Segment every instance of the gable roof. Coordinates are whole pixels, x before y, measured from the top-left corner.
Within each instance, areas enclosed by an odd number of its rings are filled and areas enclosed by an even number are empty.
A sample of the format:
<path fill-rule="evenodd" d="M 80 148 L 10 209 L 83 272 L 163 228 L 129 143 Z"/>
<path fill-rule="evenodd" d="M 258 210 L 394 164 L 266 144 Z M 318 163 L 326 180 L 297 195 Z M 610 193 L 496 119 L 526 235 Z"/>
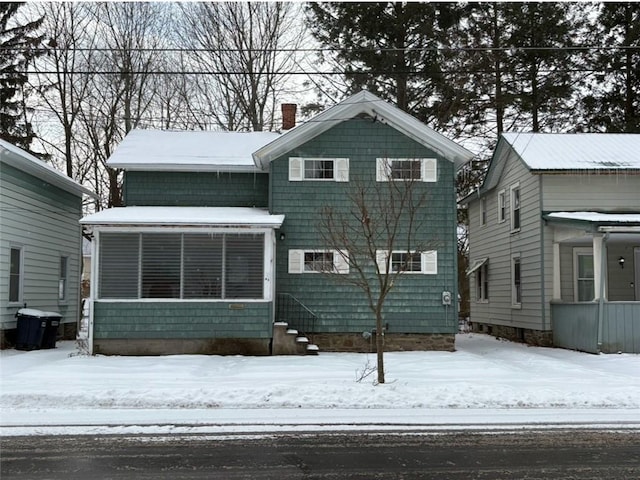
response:
<path fill-rule="evenodd" d="M 219 171 L 258 172 L 252 157 L 253 152 L 277 138 L 281 134 L 273 132 L 227 132 L 148 130 L 131 130 L 118 146 L 108 160 L 109 166 L 126 170 L 165 171 Z"/>
<path fill-rule="evenodd" d="M 553 134 L 547 133 L 514 133 L 502 133 L 494 151 L 481 187 L 460 201 L 461 204 L 465 204 L 491 190 L 498 185 L 509 156 L 515 153 L 529 171 L 538 173 L 557 172 L 620 170 L 640 170 L 640 134 L 574 133 Z"/>
<path fill-rule="evenodd" d="M 6 141 L 0 139 L 0 161 L 36 177 L 63 190 L 80 197 L 85 194 L 93 198 L 97 198 L 96 194 L 28 152 Z"/>
<path fill-rule="evenodd" d="M 421 144 L 437 152 L 450 161 L 458 168 L 471 159 L 475 155 L 458 144 L 440 134 L 405 112 L 367 91 L 362 91 L 351 96 L 314 117 L 310 120 L 286 132 L 279 138 L 253 153 L 253 157 L 257 166 L 265 170 L 270 162 L 314 138 L 338 124 L 362 114 L 366 114 L 392 127 Z"/>
<path fill-rule="evenodd" d="M 628 134 L 622 133 L 616 134 L 596 133 L 559 134 L 537 133 L 503 133 L 502 137 L 520 157 L 530 170 L 551 170 L 555 171 L 566 170 L 599 170 L 640 169 L 640 134 Z"/>

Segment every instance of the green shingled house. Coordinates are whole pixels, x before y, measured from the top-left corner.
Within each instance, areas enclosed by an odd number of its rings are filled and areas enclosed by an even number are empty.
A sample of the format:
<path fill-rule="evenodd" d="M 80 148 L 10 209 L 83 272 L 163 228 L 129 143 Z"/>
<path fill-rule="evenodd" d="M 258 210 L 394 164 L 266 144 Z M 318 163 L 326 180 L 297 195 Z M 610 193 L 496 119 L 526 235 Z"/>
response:
<path fill-rule="evenodd" d="M 443 291 L 456 298 L 456 220 L 455 171 L 473 155 L 402 111 L 367 92 L 359 92 L 301 125 L 295 126 L 295 105 L 283 105 L 283 132 L 179 132 L 132 130 L 109 159 L 110 166 L 124 170 L 124 206 L 86 216 L 81 223 L 93 233 L 94 243 L 90 317 L 92 351 L 96 353 L 119 354 L 212 353 L 223 354 L 280 354 L 319 350 L 370 351 L 375 320 L 361 292 L 335 279 L 336 275 L 349 275 L 348 253 L 326 248 L 317 227 L 323 207 L 345 205 L 355 184 L 395 181 L 393 169 L 409 169 L 419 188 L 430 194 L 421 216 L 426 220 L 420 234 L 437 246 L 413 264 L 411 274 L 402 277 L 388 299 L 385 311 L 387 349 L 452 349 L 457 325 L 457 303 L 443 304 Z"/>

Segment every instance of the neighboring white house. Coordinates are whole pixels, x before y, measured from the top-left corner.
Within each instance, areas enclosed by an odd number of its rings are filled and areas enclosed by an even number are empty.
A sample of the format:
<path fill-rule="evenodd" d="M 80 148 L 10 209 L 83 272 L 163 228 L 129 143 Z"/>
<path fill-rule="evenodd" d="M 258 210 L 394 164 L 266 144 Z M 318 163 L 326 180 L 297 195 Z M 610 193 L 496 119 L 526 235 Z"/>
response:
<path fill-rule="evenodd" d="M 81 261 L 81 229 L 78 222 L 82 215 L 82 195 L 95 196 L 92 192 L 27 152 L 0 139 L 0 340 L 3 346 L 10 345 L 16 328 L 16 312 L 23 307 L 59 313 L 62 317 L 62 333 L 73 337 L 79 317 Z"/>

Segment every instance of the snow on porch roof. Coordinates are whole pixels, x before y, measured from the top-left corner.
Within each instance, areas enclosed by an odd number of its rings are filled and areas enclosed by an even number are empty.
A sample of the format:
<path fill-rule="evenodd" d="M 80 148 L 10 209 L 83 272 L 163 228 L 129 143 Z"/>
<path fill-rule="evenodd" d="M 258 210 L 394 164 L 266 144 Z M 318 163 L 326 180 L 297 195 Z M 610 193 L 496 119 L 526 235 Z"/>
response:
<path fill-rule="evenodd" d="M 630 213 L 606 213 L 583 211 L 579 211 L 577 212 L 552 212 L 547 214 L 546 217 L 562 220 L 572 220 L 596 223 L 635 223 L 640 224 L 640 214 Z"/>
<path fill-rule="evenodd" d="M 252 153 L 279 137 L 280 134 L 273 132 L 221 132 L 199 131 L 131 130 L 109 158 L 107 163 L 110 167 L 128 170 L 161 171 L 231 171 L 254 172 L 260 171 L 253 162 Z"/>
<path fill-rule="evenodd" d="M 640 169 L 640 134 L 623 134 L 587 133 L 568 134 L 526 133 L 502 133 L 504 140 L 509 143 L 531 170 L 615 170 Z"/>
<path fill-rule="evenodd" d="M 258 227 L 279 228 L 284 220 L 284 215 L 271 215 L 267 210 L 255 208 L 235 207 L 116 207 L 89 215 L 81 219 L 80 223 L 84 225 L 123 226 L 205 226 L 246 227 L 253 226 Z"/>

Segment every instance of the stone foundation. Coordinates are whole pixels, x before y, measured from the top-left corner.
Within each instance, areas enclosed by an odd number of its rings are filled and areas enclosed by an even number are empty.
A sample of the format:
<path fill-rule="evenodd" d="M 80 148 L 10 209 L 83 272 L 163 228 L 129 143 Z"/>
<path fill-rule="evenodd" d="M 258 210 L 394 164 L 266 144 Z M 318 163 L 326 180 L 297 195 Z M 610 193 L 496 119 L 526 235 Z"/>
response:
<path fill-rule="evenodd" d="M 455 334 L 407 334 L 387 333 L 384 338 L 385 351 L 389 352 L 394 351 L 455 351 Z M 317 333 L 310 336 L 312 342 L 318 346 L 321 352 L 343 352 L 372 353 L 376 351 L 376 340 L 374 335 L 367 339 L 360 334 L 347 334 Z"/>
<path fill-rule="evenodd" d="M 186 340 L 176 339 L 94 339 L 94 354 L 139 356 L 146 355 L 154 356 L 159 355 L 195 354 L 212 355 L 251 355 L 258 356 L 271 355 L 271 339 L 244 339 L 222 338 L 220 339 L 190 339 Z"/>
<path fill-rule="evenodd" d="M 499 338 L 503 338 L 515 342 L 523 343 L 534 346 L 549 347 L 553 347 L 553 336 L 552 331 L 543 331 L 528 329 L 499 325 L 494 325 L 471 322 L 471 331 L 477 333 L 484 333 Z"/>

